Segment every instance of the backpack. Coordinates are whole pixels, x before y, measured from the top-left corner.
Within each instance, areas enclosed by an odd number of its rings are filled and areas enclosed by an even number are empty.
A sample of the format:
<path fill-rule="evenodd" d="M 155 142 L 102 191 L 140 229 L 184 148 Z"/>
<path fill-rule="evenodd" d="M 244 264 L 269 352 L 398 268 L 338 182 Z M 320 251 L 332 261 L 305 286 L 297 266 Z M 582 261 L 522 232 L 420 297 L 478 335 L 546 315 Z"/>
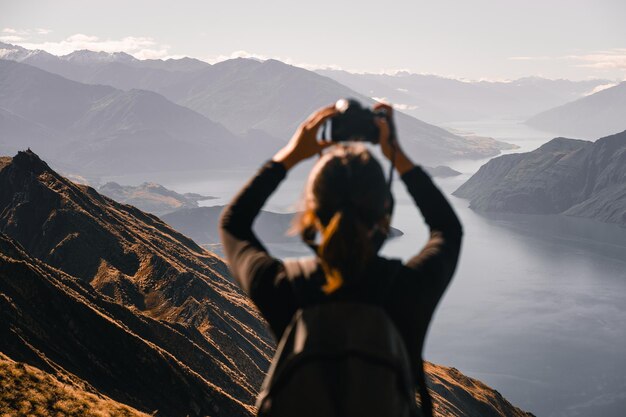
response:
<path fill-rule="evenodd" d="M 295 314 L 283 334 L 256 403 L 259 417 L 327 417 L 374 416 L 405 417 L 432 416 L 430 397 L 425 386 L 423 368 L 418 373 L 422 410 L 417 405 L 415 395 L 415 382 L 411 373 L 411 363 L 403 340 L 395 325 L 380 304 L 340 301 L 333 301 L 327 303 L 315 304 L 299 309 Z M 290 277 L 302 275 L 308 278 L 317 267 L 315 259 L 285 260 L 285 267 Z M 387 292 L 382 291 L 376 296 L 384 301 Z M 397 271 L 402 262 L 396 261 Z"/>

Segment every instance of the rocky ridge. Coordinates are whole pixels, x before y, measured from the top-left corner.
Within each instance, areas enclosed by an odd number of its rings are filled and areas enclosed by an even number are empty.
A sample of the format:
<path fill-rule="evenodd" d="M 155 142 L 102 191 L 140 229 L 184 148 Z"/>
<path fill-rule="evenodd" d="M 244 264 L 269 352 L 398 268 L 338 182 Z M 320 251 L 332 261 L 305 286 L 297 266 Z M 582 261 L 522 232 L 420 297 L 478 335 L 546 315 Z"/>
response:
<path fill-rule="evenodd" d="M 24 252 L 55 269 L 68 274 L 91 291 L 94 300 L 109 299 L 113 308 L 124 307 L 133 313 L 128 318 L 146 320 L 143 338 L 175 358 L 182 357 L 181 367 L 192 369 L 194 374 L 223 388 L 227 395 L 247 403 L 252 401 L 272 353 L 273 344 L 256 309 L 230 280 L 226 265 L 219 258 L 197 246 L 194 242 L 170 228 L 154 216 L 142 212 L 131 206 L 119 204 L 98 194 L 93 188 L 74 184 L 54 172 L 32 152 L 20 152 L 16 157 L 3 159 L 0 164 L 0 232 L 24 248 Z M 38 344 L 28 339 L 24 342 L 44 352 L 55 347 L 54 343 L 42 341 Z M 66 361 L 77 355 L 70 346 L 59 350 L 67 353 Z M 125 370 L 133 367 L 111 365 L 113 369 Z M 85 364 L 79 368 L 86 372 L 91 368 Z M 141 378 L 134 383 L 141 387 Z M 105 362 L 115 359 L 112 355 Z"/>
<path fill-rule="evenodd" d="M 624 132 L 599 139 L 595 142 L 562 138 L 556 138 L 532 152 L 506 155 L 493 159 L 481 167 L 479 171 L 452 194 L 470 200 L 470 208 L 485 212 L 503 212 L 533 214 L 560 214 L 590 218 L 609 223 L 615 223 L 626 227 L 626 130 Z"/>

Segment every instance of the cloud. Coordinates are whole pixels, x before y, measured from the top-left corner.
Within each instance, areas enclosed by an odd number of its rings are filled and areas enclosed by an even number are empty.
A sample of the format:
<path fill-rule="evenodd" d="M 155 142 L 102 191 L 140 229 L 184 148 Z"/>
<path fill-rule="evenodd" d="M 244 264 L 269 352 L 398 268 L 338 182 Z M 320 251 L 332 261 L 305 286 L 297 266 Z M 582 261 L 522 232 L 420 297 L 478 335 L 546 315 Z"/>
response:
<path fill-rule="evenodd" d="M 418 106 L 398 103 L 393 103 L 393 108 L 402 111 L 413 110 L 418 109 Z M 389 100 L 385 97 L 374 97 L 373 95 L 372 99 L 378 102 L 390 104 Z"/>
<path fill-rule="evenodd" d="M 14 43 L 19 42 L 24 40 L 24 38 L 20 36 L 16 35 L 8 35 L 4 36 L 0 36 L 0 41 L 10 43 Z"/>
<path fill-rule="evenodd" d="M 124 52 L 134 56 L 139 59 L 155 59 L 168 57 L 169 49 L 169 45 L 158 44 L 152 37 L 141 37 L 129 36 L 119 39 L 101 39 L 95 36 L 78 33 L 70 36 L 63 40 L 59 41 L 45 41 L 41 42 L 25 41 L 14 42 L 18 45 L 28 49 L 38 49 L 43 50 L 55 55 L 65 55 L 78 50 L 86 50 L 109 52 Z M 46 31 L 46 29 L 36 29 L 39 31 Z"/>
<path fill-rule="evenodd" d="M 419 108 L 418 107 L 417 105 L 411 105 L 405 104 L 397 103 L 392 106 L 396 109 L 403 111 L 415 110 Z"/>
<path fill-rule="evenodd" d="M 609 50 L 597 51 L 581 54 L 577 54 L 561 56 L 517 56 L 509 57 L 508 60 L 521 61 L 547 61 L 549 60 L 570 61 L 577 67 L 591 68 L 601 70 L 626 70 L 626 48 L 615 48 Z"/>
<path fill-rule="evenodd" d="M 581 67 L 592 68 L 603 70 L 626 70 L 626 48 L 616 48 L 611 50 L 594 52 L 592 53 L 580 55 L 571 55 L 564 58 L 580 62 L 577 66 Z"/>
<path fill-rule="evenodd" d="M 8 27 L 2 28 L 2 33 L 13 35 L 19 35 L 23 37 L 33 35 L 46 35 L 52 32 L 52 30 L 46 28 L 26 29 L 17 29 Z"/>
<path fill-rule="evenodd" d="M 520 61 L 542 61 L 554 59 L 553 57 L 547 56 L 514 56 L 508 58 L 509 60 Z"/>

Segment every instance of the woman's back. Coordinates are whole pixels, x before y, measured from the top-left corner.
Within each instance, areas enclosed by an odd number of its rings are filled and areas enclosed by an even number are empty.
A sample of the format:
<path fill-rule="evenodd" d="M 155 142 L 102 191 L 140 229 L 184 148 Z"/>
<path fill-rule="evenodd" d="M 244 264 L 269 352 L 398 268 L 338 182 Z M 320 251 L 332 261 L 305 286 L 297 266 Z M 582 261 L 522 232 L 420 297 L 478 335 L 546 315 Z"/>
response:
<path fill-rule="evenodd" d="M 379 271 L 386 275 L 387 279 L 364 279 L 330 294 L 323 292 L 323 270 L 315 258 L 291 259 L 284 262 L 286 279 L 292 284 L 298 307 L 281 337 L 280 343 L 257 403 L 259 415 L 284 416 L 373 416 L 390 415 L 407 417 L 417 415 L 418 411 L 415 405 L 415 383 L 405 341 L 387 310 L 394 274 L 399 273 L 402 265 L 399 261 L 390 262 L 380 258 L 379 267 L 385 262 L 389 268 Z"/>

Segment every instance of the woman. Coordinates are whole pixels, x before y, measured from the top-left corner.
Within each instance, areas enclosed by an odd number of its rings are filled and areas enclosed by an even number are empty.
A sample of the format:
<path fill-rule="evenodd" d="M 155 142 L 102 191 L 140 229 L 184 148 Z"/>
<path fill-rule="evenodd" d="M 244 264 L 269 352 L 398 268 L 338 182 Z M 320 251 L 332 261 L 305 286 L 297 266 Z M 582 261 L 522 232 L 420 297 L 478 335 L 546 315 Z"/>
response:
<path fill-rule="evenodd" d="M 239 285 L 251 298 L 266 319 L 277 340 L 281 339 L 297 312 L 313 306 L 336 302 L 372 303 L 376 300 L 396 327 L 410 358 L 411 376 L 415 382 L 425 381 L 421 356 L 426 332 L 434 310 L 450 281 L 456 267 L 462 238 L 461 224 L 450 205 L 425 172 L 404 153 L 397 140 L 390 139 L 390 129 L 386 118 L 376 118 L 380 133 L 379 142 L 384 156 L 391 160 L 430 229 L 430 238 L 421 250 L 404 264 L 379 256 L 377 252 L 389 229 L 392 200 L 380 165 L 363 146 L 320 142 L 315 138 L 319 127 L 337 112 L 332 105 L 314 113 L 300 126 L 288 144 L 260 169 L 224 211 L 220 223 L 223 246 L 232 272 Z M 308 271 L 291 267 L 292 263 L 272 257 L 252 231 L 252 223 L 265 202 L 294 165 L 317 154 L 321 156 L 309 177 L 305 192 L 305 210 L 296 226 L 305 241 L 316 250 L 316 256 L 310 259 Z M 423 387 L 420 391 L 424 415 L 432 414 L 430 400 Z M 375 108 L 384 108 L 391 119 L 392 107 L 379 103 Z M 316 233 L 320 235 L 319 246 L 313 244 Z M 362 402 L 366 403 L 371 399 L 364 395 Z M 384 292 L 386 296 L 381 301 L 378 295 Z M 346 389 L 339 384 L 336 389 Z"/>

